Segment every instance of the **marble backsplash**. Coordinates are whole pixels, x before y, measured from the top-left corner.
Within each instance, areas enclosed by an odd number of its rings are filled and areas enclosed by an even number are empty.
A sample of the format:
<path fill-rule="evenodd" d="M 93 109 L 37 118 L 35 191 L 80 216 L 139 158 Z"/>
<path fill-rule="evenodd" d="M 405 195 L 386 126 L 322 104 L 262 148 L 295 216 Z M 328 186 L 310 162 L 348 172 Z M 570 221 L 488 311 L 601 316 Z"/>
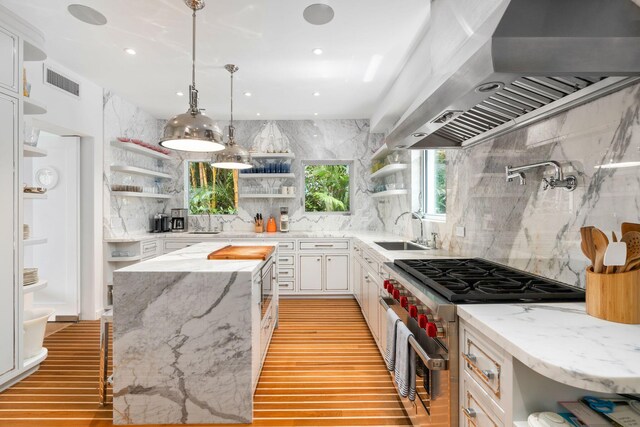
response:
<path fill-rule="evenodd" d="M 621 221 L 640 221 L 640 163 L 633 167 L 597 168 L 598 165 L 627 162 L 640 162 L 640 85 L 635 85 L 530 126 L 468 149 L 447 151 L 447 223 L 429 223 L 430 228 L 440 234 L 444 247 L 455 255 L 483 257 L 584 288 L 584 270 L 588 263 L 581 252 L 579 230 L 583 225 L 594 225 L 610 232 L 614 229 L 618 235 Z M 565 174 L 577 175 L 579 185 L 573 193 L 558 189 L 542 190 L 543 171 L 528 171 L 525 186 L 505 180 L 505 165 L 517 166 L 544 160 L 554 160 L 562 163 Z M 465 226 L 465 237 L 455 236 L 456 226 Z"/>

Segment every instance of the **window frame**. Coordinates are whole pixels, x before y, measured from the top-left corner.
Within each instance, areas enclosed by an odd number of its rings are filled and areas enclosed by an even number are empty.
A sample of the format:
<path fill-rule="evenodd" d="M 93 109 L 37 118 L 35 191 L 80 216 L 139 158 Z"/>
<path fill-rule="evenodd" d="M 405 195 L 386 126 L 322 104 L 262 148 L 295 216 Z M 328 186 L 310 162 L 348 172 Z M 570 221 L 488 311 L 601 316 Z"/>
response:
<path fill-rule="evenodd" d="M 429 211 L 435 207 L 435 170 L 436 152 L 442 150 L 436 149 L 428 149 L 421 152 L 420 167 L 420 195 L 419 199 L 420 207 L 423 212 L 423 219 L 434 222 L 446 222 L 446 212 L 441 214 Z"/>
<path fill-rule="evenodd" d="M 216 214 L 212 213 L 200 214 L 190 214 L 189 191 L 190 187 L 189 176 L 189 164 L 192 163 L 202 162 L 211 163 L 211 158 L 203 159 L 200 158 L 196 159 L 184 159 L 183 174 L 183 188 L 184 194 L 183 201 L 186 208 L 189 216 L 213 216 L 234 218 L 239 216 L 240 205 L 235 214 Z"/>
<path fill-rule="evenodd" d="M 301 176 L 300 180 L 301 204 L 303 214 L 314 215 L 336 215 L 349 216 L 353 214 L 354 210 L 354 191 L 355 187 L 354 183 L 355 171 L 355 162 L 352 160 L 301 160 Z M 313 166 L 316 165 L 347 165 L 349 173 L 349 211 L 330 211 L 318 212 L 306 211 L 306 175 L 305 177 L 306 166 Z"/>

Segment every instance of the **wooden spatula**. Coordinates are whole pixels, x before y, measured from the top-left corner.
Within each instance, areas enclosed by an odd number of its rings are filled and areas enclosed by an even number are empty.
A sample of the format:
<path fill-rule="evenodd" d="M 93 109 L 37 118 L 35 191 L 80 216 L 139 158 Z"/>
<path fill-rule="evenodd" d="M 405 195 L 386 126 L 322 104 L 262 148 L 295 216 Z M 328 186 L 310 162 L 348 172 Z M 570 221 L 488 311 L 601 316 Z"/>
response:
<path fill-rule="evenodd" d="M 626 243 L 627 247 L 627 252 L 626 263 L 623 271 L 629 271 L 634 268 L 636 261 L 640 260 L 640 232 L 636 231 L 629 231 L 622 236 L 621 242 Z"/>
<path fill-rule="evenodd" d="M 581 240 L 582 238 L 581 247 L 584 255 L 588 258 L 593 266 L 595 259 L 595 251 L 592 236 L 592 232 L 593 226 L 586 226 L 580 228 Z"/>
<path fill-rule="evenodd" d="M 640 224 L 636 223 L 624 222 L 621 225 L 621 229 L 622 235 L 626 234 L 627 232 L 632 231 L 640 232 Z"/>
<path fill-rule="evenodd" d="M 603 232 L 597 228 L 593 228 L 591 233 L 595 250 L 595 259 L 593 265 L 594 272 L 599 274 L 603 273 L 604 265 L 604 256 L 609 242 L 604 232 Z"/>

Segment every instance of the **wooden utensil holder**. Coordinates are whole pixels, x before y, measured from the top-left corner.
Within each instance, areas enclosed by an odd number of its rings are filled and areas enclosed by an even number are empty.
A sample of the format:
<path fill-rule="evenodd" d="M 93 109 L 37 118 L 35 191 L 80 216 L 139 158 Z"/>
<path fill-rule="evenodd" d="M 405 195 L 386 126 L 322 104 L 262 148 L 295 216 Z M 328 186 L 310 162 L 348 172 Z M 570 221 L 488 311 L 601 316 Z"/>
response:
<path fill-rule="evenodd" d="M 263 226 L 261 225 L 255 225 L 255 233 L 263 233 L 264 231 Z"/>
<path fill-rule="evenodd" d="M 640 270 L 613 274 L 596 274 L 590 266 L 586 272 L 586 310 L 589 315 L 605 320 L 619 323 L 632 324 L 640 324 Z"/>

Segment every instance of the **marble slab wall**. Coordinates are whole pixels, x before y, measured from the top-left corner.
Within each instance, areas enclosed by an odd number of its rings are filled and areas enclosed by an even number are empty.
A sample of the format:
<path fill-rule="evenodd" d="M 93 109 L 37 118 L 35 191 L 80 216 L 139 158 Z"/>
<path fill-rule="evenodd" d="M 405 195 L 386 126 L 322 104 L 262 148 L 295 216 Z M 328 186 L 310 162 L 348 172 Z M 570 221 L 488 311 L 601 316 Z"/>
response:
<path fill-rule="evenodd" d="M 447 223 L 431 223 L 429 227 L 440 234 L 444 247 L 456 255 L 483 257 L 584 288 L 584 271 L 588 263 L 580 249 L 579 227 L 592 224 L 605 230 L 618 232 L 622 221 L 638 222 L 640 218 L 640 162 L 633 167 L 598 168 L 598 165 L 640 161 L 640 85 L 635 85 L 530 126 L 510 133 L 469 149 L 447 151 L 448 162 L 447 179 Z M 542 190 L 543 170 L 526 172 L 527 182 L 523 185 L 505 180 L 505 165 L 517 166 L 545 160 L 554 160 L 562 163 L 565 174 L 577 175 L 578 187 L 573 193 L 558 189 Z M 456 237 L 455 226 L 465 226 L 465 237 Z"/>

